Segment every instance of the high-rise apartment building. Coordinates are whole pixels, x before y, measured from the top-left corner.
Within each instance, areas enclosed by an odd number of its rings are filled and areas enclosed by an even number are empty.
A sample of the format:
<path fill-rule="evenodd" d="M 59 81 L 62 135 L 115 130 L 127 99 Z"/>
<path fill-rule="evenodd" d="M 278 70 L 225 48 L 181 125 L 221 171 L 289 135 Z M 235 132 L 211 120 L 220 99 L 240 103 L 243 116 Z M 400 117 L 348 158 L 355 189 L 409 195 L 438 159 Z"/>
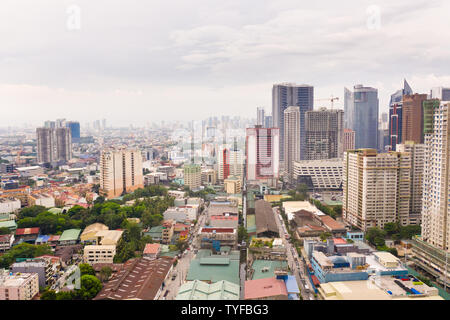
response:
<path fill-rule="evenodd" d="M 351 130 L 352 129 L 345 128 L 343 131 L 343 152 L 347 151 L 348 150 L 354 150 L 355 148 L 355 131 Z"/>
<path fill-rule="evenodd" d="M 262 181 L 275 180 L 275 184 L 279 174 L 279 128 L 262 128 L 257 126 L 254 128 L 246 128 L 246 177 L 248 181 Z"/>
<path fill-rule="evenodd" d="M 39 163 L 51 163 L 61 161 L 69 161 L 72 157 L 72 148 L 71 133 L 69 128 L 62 127 L 58 127 L 54 128 L 50 127 L 49 128 L 44 127 L 44 128 L 36 128 L 37 144 L 37 158 Z"/>
<path fill-rule="evenodd" d="M 300 108 L 296 106 L 289 106 L 284 112 L 284 167 L 285 175 L 290 183 L 293 183 L 294 162 L 300 161 Z"/>
<path fill-rule="evenodd" d="M 449 204 L 450 192 L 449 188 L 450 166 L 450 149 L 449 144 L 450 130 L 448 121 L 449 115 L 450 103 L 437 100 L 426 100 L 424 104 L 424 143 L 426 147 L 426 154 L 423 175 L 422 221 L 422 229 L 421 236 L 414 239 L 413 244 L 414 258 L 416 265 L 435 277 L 436 281 L 446 286 L 450 285 L 450 270 L 449 266 L 450 250 L 450 209 Z"/>
<path fill-rule="evenodd" d="M 343 157 L 343 118 L 344 112 L 341 110 L 328 110 L 325 108 L 313 111 L 307 111 L 305 115 L 305 131 L 306 139 L 305 160 L 317 160 L 339 158 Z"/>
<path fill-rule="evenodd" d="M 102 194 L 108 198 L 113 198 L 118 197 L 125 193 L 134 191 L 139 188 L 143 188 L 143 179 L 142 156 L 140 150 L 136 149 L 118 149 L 110 148 L 102 151 L 100 157 L 100 190 Z"/>
<path fill-rule="evenodd" d="M 256 125 L 258 125 L 264 127 L 265 125 L 265 111 L 263 107 L 258 107 L 257 110 L 257 121 Z"/>
<path fill-rule="evenodd" d="M 37 273 L 10 273 L 5 270 L 0 270 L 0 300 L 32 300 L 39 292 L 39 281 Z"/>
<path fill-rule="evenodd" d="M 385 223 L 398 221 L 403 225 L 410 225 L 411 171 L 411 155 L 407 153 L 394 152 L 377 154 L 376 149 L 360 149 L 345 152 L 343 170 L 343 217 L 345 221 L 363 230 L 373 227 L 384 228 Z"/>
<path fill-rule="evenodd" d="M 202 175 L 201 166 L 197 164 L 191 163 L 192 164 L 188 164 L 184 165 L 183 170 L 184 181 L 184 185 L 188 187 L 192 190 L 197 190 L 199 189 L 201 185 Z"/>
<path fill-rule="evenodd" d="M 306 141 L 304 131 L 305 117 L 305 113 L 310 110 L 313 110 L 314 94 L 314 87 L 309 85 L 299 85 L 291 83 L 284 83 L 280 84 L 274 84 L 272 92 L 272 113 L 273 127 L 276 127 L 280 129 L 280 161 L 285 162 L 284 155 L 284 111 L 291 106 L 298 106 L 300 114 L 300 129 L 299 133 L 300 143 L 300 158 L 304 160 L 304 156 L 306 145 Z"/>
<path fill-rule="evenodd" d="M 421 221 L 422 202 L 423 190 L 423 176 L 425 157 L 426 146 L 423 144 L 419 144 L 412 141 L 406 141 L 405 143 L 397 145 L 397 151 L 404 153 L 406 152 L 410 154 L 411 158 L 411 173 L 410 188 L 411 192 L 410 203 L 410 207 L 409 224 L 414 224 L 418 225 Z"/>
<path fill-rule="evenodd" d="M 389 106 L 389 150 L 396 151 L 396 145 L 401 143 L 404 141 L 402 136 L 403 132 L 402 125 L 403 127 L 403 99 L 405 95 L 412 95 L 413 91 L 405 79 L 404 82 L 403 88 L 397 91 L 391 95 Z"/>
<path fill-rule="evenodd" d="M 353 92 L 345 88 L 344 91 L 344 122 L 345 127 L 355 131 L 355 148 L 370 148 L 377 149 L 378 145 L 378 125 L 379 109 L 378 90 L 370 87 L 365 87 L 362 85 L 355 85 Z"/>
<path fill-rule="evenodd" d="M 217 159 L 218 179 L 222 182 L 230 176 L 236 176 L 243 177 L 244 156 L 242 150 L 238 149 L 236 143 L 231 147 L 227 145 L 223 145 L 219 148 L 219 152 L 217 154 Z"/>
<path fill-rule="evenodd" d="M 402 135 L 401 134 L 402 139 L 401 143 L 408 141 L 413 141 L 418 144 L 423 143 L 423 102 L 428 99 L 426 94 L 415 94 L 411 95 L 407 95 L 403 96 Z"/>

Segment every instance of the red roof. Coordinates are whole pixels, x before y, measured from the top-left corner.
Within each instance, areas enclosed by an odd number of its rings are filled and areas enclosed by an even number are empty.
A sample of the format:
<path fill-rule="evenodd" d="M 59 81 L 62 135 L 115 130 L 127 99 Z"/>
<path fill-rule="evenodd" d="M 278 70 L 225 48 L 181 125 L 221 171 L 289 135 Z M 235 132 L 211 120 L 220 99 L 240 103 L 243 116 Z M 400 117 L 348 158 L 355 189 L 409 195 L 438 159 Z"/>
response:
<path fill-rule="evenodd" d="M 159 250 L 160 246 L 160 244 L 156 243 L 152 244 L 148 243 L 150 244 L 146 244 L 145 248 L 143 253 L 146 254 L 157 254 Z"/>
<path fill-rule="evenodd" d="M 341 238 L 333 238 L 334 244 L 347 244 L 347 241 L 345 239 Z"/>
<path fill-rule="evenodd" d="M 279 296 L 288 296 L 285 281 L 274 278 L 262 278 L 264 279 L 250 280 L 245 281 L 244 292 L 245 290 L 244 296 L 244 300 L 265 298 Z"/>
<path fill-rule="evenodd" d="M 17 229 L 15 234 L 18 235 L 28 235 L 39 234 L 40 229 L 39 227 L 35 227 L 33 228 L 21 228 Z"/>
<path fill-rule="evenodd" d="M 51 235 L 49 239 L 47 240 L 50 242 L 55 241 L 59 241 L 60 235 Z"/>

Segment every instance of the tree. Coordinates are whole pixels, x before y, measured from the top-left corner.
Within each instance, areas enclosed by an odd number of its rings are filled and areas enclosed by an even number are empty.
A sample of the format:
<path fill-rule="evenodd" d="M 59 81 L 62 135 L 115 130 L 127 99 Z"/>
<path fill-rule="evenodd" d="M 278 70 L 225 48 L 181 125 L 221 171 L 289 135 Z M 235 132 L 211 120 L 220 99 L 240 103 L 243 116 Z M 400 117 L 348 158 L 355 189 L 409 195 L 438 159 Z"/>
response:
<path fill-rule="evenodd" d="M 83 263 L 78 265 L 78 268 L 79 266 L 81 276 L 86 275 L 91 275 L 95 276 L 95 271 L 92 266 L 86 263 Z"/>
<path fill-rule="evenodd" d="M 177 250 L 181 251 L 179 252 L 182 253 L 188 246 L 188 245 L 186 241 L 178 240 L 176 244 Z"/>
<path fill-rule="evenodd" d="M 107 281 L 110 277 L 112 275 L 112 271 L 111 267 L 107 266 L 105 266 L 101 268 L 99 276 L 100 276 L 100 280 L 103 282 Z"/>
<path fill-rule="evenodd" d="M 331 237 L 332 235 L 332 234 L 328 232 L 324 232 L 320 234 L 320 238 L 323 242 L 324 241 Z"/>
<path fill-rule="evenodd" d="M 56 292 L 53 290 L 46 290 L 41 294 L 40 299 L 41 300 L 56 300 Z"/>
<path fill-rule="evenodd" d="M 244 226 L 240 225 L 238 229 L 238 242 L 241 243 L 243 241 L 248 242 L 248 234 L 247 230 Z"/>
<path fill-rule="evenodd" d="M 366 233 L 366 237 L 367 241 L 373 245 L 378 246 L 376 247 L 385 245 L 385 241 L 386 233 L 385 231 L 380 229 L 381 228 L 374 227 L 376 228 L 369 228 Z"/>
<path fill-rule="evenodd" d="M 80 280 L 81 284 L 79 289 L 74 290 L 74 295 L 76 299 L 83 300 L 90 300 L 94 298 L 100 291 L 102 289 L 102 285 L 100 280 L 96 277 L 91 275 L 83 275 Z"/>
<path fill-rule="evenodd" d="M 38 214 L 46 211 L 46 208 L 43 206 L 38 205 L 34 205 L 30 207 L 26 207 L 20 210 L 19 215 L 20 218 L 32 217 L 36 217 Z"/>
<path fill-rule="evenodd" d="M 0 235 L 10 234 L 11 232 L 9 228 L 5 227 L 1 227 L 0 230 Z"/>
<path fill-rule="evenodd" d="M 57 293 L 56 294 L 56 300 L 73 300 L 75 298 L 74 295 L 73 291 L 61 291 Z"/>
<path fill-rule="evenodd" d="M 398 233 L 400 231 L 400 227 L 398 223 L 390 222 L 391 223 L 386 223 L 384 227 L 384 230 L 388 236 L 392 236 L 394 234 Z"/>

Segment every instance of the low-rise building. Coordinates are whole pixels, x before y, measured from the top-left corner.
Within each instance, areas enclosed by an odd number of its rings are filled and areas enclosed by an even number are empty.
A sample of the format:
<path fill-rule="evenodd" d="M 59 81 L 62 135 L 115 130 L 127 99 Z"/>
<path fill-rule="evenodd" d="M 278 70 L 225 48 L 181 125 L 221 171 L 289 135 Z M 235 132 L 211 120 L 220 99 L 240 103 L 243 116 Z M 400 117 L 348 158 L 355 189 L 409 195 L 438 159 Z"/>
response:
<path fill-rule="evenodd" d="M 31 166 L 27 167 L 20 167 L 15 169 L 20 173 L 21 177 L 32 177 L 38 175 L 40 175 L 44 173 L 43 168 L 39 166 Z"/>
<path fill-rule="evenodd" d="M 152 259 L 156 259 L 159 257 L 161 250 L 161 245 L 157 243 L 147 243 L 145 247 L 143 253 L 143 257 L 146 258 Z"/>
<path fill-rule="evenodd" d="M 171 244 L 174 232 L 174 229 L 175 221 L 171 220 L 167 220 L 163 222 L 162 227 L 161 242 L 164 244 Z"/>
<path fill-rule="evenodd" d="M 17 212 L 21 207 L 21 201 L 15 198 L 0 198 L 0 214 L 7 214 Z"/>
<path fill-rule="evenodd" d="M 144 258 L 128 260 L 124 265 L 122 270 L 118 271 L 103 287 L 94 300 L 157 300 L 161 294 L 163 285 L 173 268 L 174 258 L 162 257 L 154 260 Z"/>
<path fill-rule="evenodd" d="M 338 159 L 314 160 L 307 160 L 296 162 L 294 162 L 294 177 L 298 183 L 306 184 L 311 190 L 338 190 L 342 189 L 343 167 L 343 159 L 336 158 Z"/>
<path fill-rule="evenodd" d="M 36 240 L 40 233 L 40 228 L 36 227 L 32 228 L 22 228 L 16 229 L 15 234 L 15 243 L 20 243 L 25 242 L 29 243 L 34 244 Z"/>
<path fill-rule="evenodd" d="M 0 252 L 4 252 L 9 250 L 14 242 L 14 235 L 12 234 L 7 234 L 3 235 L 0 235 Z"/>
<path fill-rule="evenodd" d="M 59 239 L 59 245 L 62 246 L 74 245 L 78 243 L 80 234 L 81 234 L 81 229 L 67 229 L 69 230 L 65 230 L 61 235 Z"/>
<path fill-rule="evenodd" d="M 237 242 L 237 229 L 233 228 L 201 227 L 199 233 L 198 241 L 200 247 L 204 249 L 214 249 L 215 251 L 219 251 L 221 246 L 227 246 L 234 247 Z"/>
<path fill-rule="evenodd" d="M 88 245 L 84 247 L 84 253 L 83 258 L 85 263 L 91 264 L 100 263 L 113 263 L 113 260 L 116 253 L 116 245 Z"/>
<path fill-rule="evenodd" d="M 193 281 L 189 281 L 181 285 L 176 296 L 175 300 L 239 300 L 240 294 L 240 286 L 234 283 L 227 281 L 222 280 L 211 284 L 209 284 L 199 280 L 195 280 Z"/>
<path fill-rule="evenodd" d="M 55 206 L 55 198 L 47 194 L 33 194 L 29 196 L 28 204 L 31 206 L 36 205 L 42 206 L 48 208 L 56 207 Z"/>
<path fill-rule="evenodd" d="M 37 273 L 29 273 L 11 274 L 6 271 L 0 273 L 0 300 L 32 300 L 39 292 L 39 279 Z"/>
<path fill-rule="evenodd" d="M 241 178 L 236 176 L 229 176 L 228 178 L 224 180 L 224 189 L 227 194 L 236 194 L 241 192 Z"/>
<path fill-rule="evenodd" d="M 288 300 L 288 295 L 285 282 L 282 280 L 274 278 L 262 278 L 264 279 L 250 280 L 245 281 L 244 294 L 244 300 Z"/>
<path fill-rule="evenodd" d="M 51 285 L 55 282 L 55 276 L 58 269 L 54 268 L 50 260 L 43 258 L 34 258 L 19 262 L 16 262 L 11 265 L 11 272 L 16 273 L 34 273 L 38 274 L 39 284 L 40 287 L 45 287 Z"/>

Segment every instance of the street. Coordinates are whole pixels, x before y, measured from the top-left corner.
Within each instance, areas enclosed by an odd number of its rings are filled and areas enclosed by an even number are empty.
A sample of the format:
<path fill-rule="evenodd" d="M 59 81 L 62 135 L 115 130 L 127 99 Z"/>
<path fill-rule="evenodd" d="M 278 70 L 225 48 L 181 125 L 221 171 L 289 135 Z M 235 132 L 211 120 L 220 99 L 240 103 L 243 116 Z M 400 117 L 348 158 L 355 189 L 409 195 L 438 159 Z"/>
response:
<path fill-rule="evenodd" d="M 304 264 L 302 260 L 298 255 L 297 251 L 285 237 L 286 233 L 286 227 L 283 222 L 280 221 L 280 216 L 278 212 L 278 208 L 273 208 L 273 211 L 276 218 L 275 218 L 279 231 L 281 237 L 286 248 L 286 252 L 289 266 L 296 279 L 301 292 L 301 294 L 304 300 L 314 300 L 314 296 L 311 292 L 312 285 L 309 280 L 309 279 L 305 274 L 305 268 Z"/>
<path fill-rule="evenodd" d="M 206 221 L 207 216 L 206 209 L 201 213 L 200 212 L 197 222 L 195 226 L 191 231 L 188 239 L 187 240 L 189 244 L 189 250 L 187 249 L 183 252 L 182 256 L 178 260 L 178 262 L 169 276 L 162 294 L 159 299 L 162 300 L 174 300 L 177 294 L 180 287 L 185 281 L 189 268 L 191 261 L 195 256 L 194 250 L 199 249 L 197 245 L 198 241 L 198 234 L 201 226 L 203 226 Z M 173 275 L 176 275 L 176 279 L 172 280 Z"/>

